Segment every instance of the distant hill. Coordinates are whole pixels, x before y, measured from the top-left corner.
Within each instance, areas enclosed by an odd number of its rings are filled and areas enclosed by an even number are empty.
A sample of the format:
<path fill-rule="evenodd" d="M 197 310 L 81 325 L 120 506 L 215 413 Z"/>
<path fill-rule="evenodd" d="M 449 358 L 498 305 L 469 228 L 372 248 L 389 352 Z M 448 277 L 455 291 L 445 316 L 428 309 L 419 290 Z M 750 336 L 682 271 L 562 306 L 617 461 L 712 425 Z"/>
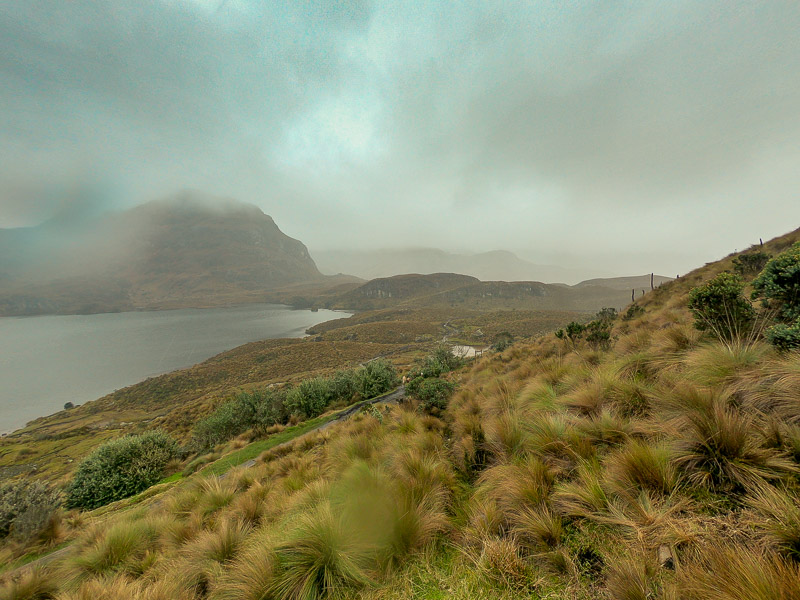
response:
<path fill-rule="evenodd" d="M 651 274 L 646 275 L 608 278 L 598 278 L 582 281 L 573 287 L 599 286 L 621 290 L 625 290 L 629 292 L 633 289 L 640 290 L 642 289 L 649 290 L 651 283 Z M 653 285 L 657 287 L 662 284 L 673 280 L 674 278 L 658 275 L 654 275 L 653 280 Z"/>
<path fill-rule="evenodd" d="M 192 192 L 184 192 L 173 197 L 149 203 L 124 212 L 106 215 L 76 224 L 46 223 L 34 228 L 0 231 L 0 315 L 97 312 L 189 306 L 211 306 L 242 302 L 264 301 L 267 293 L 286 285 L 325 281 L 303 243 L 284 234 L 271 218 L 254 205 L 208 197 Z"/>
<path fill-rule="evenodd" d="M 630 289 L 591 285 L 568 286 L 563 284 L 546 284 L 538 282 L 519 282 L 481 281 L 473 277 L 448 273 L 431 274 L 410 274 L 375 279 L 327 301 L 326 306 L 332 308 L 370 310 L 408 305 L 416 308 L 449 306 L 483 310 L 503 309 L 596 311 L 604 307 L 622 308 L 630 302 Z"/>
<path fill-rule="evenodd" d="M 471 276 L 483 281 L 520 281 L 575 282 L 595 273 L 586 270 L 570 269 L 557 266 L 535 264 L 520 258 L 511 252 L 501 250 L 472 254 L 452 253 L 433 248 L 412 248 L 408 249 L 386 249 L 371 251 L 327 250 L 313 250 L 312 254 L 320 270 L 325 274 L 346 273 L 368 280 L 408 273 L 430 274 L 437 273 L 459 273 Z"/>

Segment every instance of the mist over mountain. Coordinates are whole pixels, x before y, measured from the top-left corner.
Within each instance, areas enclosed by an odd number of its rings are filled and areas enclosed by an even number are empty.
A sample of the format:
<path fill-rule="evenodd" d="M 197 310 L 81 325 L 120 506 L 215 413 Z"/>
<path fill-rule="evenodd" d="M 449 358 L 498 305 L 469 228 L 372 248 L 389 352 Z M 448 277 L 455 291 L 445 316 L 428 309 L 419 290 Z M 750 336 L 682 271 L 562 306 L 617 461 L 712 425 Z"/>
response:
<path fill-rule="evenodd" d="M 381 249 L 373 251 L 343 250 L 312 250 L 312 254 L 320 270 L 327 274 L 345 273 L 366 279 L 371 279 L 409 273 L 427 274 L 440 273 L 457 273 L 471 276 L 484 281 L 535 281 L 572 284 L 591 277 L 598 277 L 611 274 L 589 269 L 574 269 L 551 265 L 540 265 L 520 258 L 512 252 L 500 250 L 471 254 L 454 253 L 434 248 L 409 248 L 405 249 Z"/>
<path fill-rule="evenodd" d="M 182 193 L 128 210 L 75 221 L 49 221 L 32 228 L 0 230 L 0 315 L 93 312 L 186 306 L 211 306 L 229 303 L 260 301 L 264 293 L 284 285 L 323 279 L 303 243 L 284 234 L 271 218 L 254 205 L 206 196 L 195 191 Z"/>

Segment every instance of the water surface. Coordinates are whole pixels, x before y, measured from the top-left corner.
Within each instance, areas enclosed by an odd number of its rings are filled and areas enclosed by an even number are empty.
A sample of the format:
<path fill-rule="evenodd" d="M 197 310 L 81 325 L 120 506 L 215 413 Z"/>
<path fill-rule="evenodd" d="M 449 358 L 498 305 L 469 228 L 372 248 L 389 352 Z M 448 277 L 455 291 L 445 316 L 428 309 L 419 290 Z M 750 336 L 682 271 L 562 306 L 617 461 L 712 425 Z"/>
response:
<path fill-rule="evenodd" d="M 346 315 L 332 311 L 294 310 L 282 305 L 259 304 L 224 308 L 115 313 L 110 314 L 0 318 L 0 433 L 16 429 L 32 419 L 61 410 L 66 402 L 80 404 L 155 375 L 196 364 L 216 354 L 248 342 L 272 338 L 303 336 L 306 329 L 312 325 Z"/>

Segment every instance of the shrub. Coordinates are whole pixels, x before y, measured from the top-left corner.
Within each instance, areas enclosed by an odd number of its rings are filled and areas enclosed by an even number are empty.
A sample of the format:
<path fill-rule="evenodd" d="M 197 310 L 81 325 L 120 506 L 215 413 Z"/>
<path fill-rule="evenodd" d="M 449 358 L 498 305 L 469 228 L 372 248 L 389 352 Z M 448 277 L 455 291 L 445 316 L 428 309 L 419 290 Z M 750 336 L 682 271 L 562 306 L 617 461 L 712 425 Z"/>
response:
<path fill-rule="evenodd" d="M 288 422 L 290 414 L 286 404 L 286 400 L 287 394 L 285 390 L 267 390 L 262 392 L 262 400 L 256 407 L 254 427 L 262 434 L 270 427 L 277 425 L 282 425 Z"/>
<path fill-rule="evenodd" d="M 781 350 L 788 350 L 796 348 L 800 348 L 800 317 L 793 324 L 787 325 L 781 323 L 769 328 L 765 333 L 768 341 L 777 348 Z"/>
<path fill-rule="evenodd" d="M 406 390 L 409 395 L 420 400 L 424 409 L 429 410 L 433 408 L 441 410 L 445 410 L 451 396 L 455 389 L 455 385 L 445 380 L 437 378 L 420 378 L 413 379 L 406 387 Z"/>
<path fill-rule="evenodd" d="M 46 484 L 38 481 L 30 482 L 21 482 L 10 482 L 0 486 L 0 539 L 11 537 L 20 541 L 28 541 L 41 532 L 49 524 L 60 504 L 58 493 Z"/>
<path fill-rule="evenodd" d="M 443 345 L 439 345 L 414 368 L 411 371 L 424 378 L 432 377 L 436 377 L 460 367 L 463 363 L 463 358 L 454 355 L 450 347 Z"/>
<path fill-rule="evenodd" d="M 739 276 L 731 273 L 724 272 L 702 286 L 692 289 L 690 293 L 689 307 L 695 318 L 695 327 L 702 331 L 710 331 L 719 339 L 729 341 L 747 334 L 751 329 L 755 316 L 755 311 L 752 305 L 743 295 L 744 284 Z"/>
<path fill-rule="evenodd" d="M 585 329 L 588 332 L 586 338 L 587 341 L 593 349 L 608 350 L 611 344 L 611 338 L 612 324 L 611 320 L 599 319 L 589 323 Z"/>
<path fill-rule="evenodd" d="M 615 321 L 618 315 L 616 309 L 612 307 L 603 307 L 595 316 L 595 320 L 604 321 Z"/>
<path fill-rule="evenodd" d="M 322 378 L 315 378 L 302 381 L 298 387 L 294 388 L 287 393 L 285 404 L 287 411 L 292 414 L 297 414 L 307 418 L 312 418 L 320 415 L 335 398 L 334 393 L 334 388 L 328 379 Z"/>
<path fill-rule="evenodd" d="M 504 331 L 495 336 L 494 341 L 492 348 L 496 351 L 501 352 L 503 351 L 513 344 L 513 336 L 510 332 Z"/>
<path fill-rule="evenodd" d="M 555 332 L 556 337 L 560 339 L 568 339 L 573 345 L 582 338 L 586 330 L 586 326 L 573 320 L 572 322 L 568 323 L 564 329 L 560 329 Z"/>
<path fill-rule="evenodd" d="M 627 309 L 625 313 L 622 318 L 625 321 L 629 321 L 635 318 L 644 314 L 644 309 L 640 306 L 636 304 L 631 304 Z"/>
<path fill-rule="evenodd" d="M 744 277 L 750 275 L 755 275 L 761 272 L 771 256 L 763 251 L 756 251 L 743 254 L 733 259 L 734 269 L 737 273 Z"/>
<path fill-rule="evenodd" d="M 792 323 L 800 318 L 800 241 L 789 249 L 768 262 L 761 273 L 753 282 L 753 298 L 762 298 L 764 304 L 775 309 L 779 320 L 785 323 Z"/>
<path fill-rule="evenodd" d="M 359 394 L 364 398 L 372 398 L 380 395 L 396 387 L 398 383 L 398 379 L 396 371 L 393 365 L 389 362 L 383 359 L 379 359 L 366 363 L 363 368 L 357 371 L 357 376 L 356 387 Z"/>
<path fill-rule="evenodd" d="M 179 450 L 176 442 L 163 431 L 153 431 L 139 435 L 130 435 L 104 443 L 81 462 L 73 479 L 66 488 L 67 498 L 65 504 L 68 508 L 95 508 L 141 492 L 161 479 L 166 464 L 178 455 Z"/>
<path fill-rule="evenodd" d="M 193 430 L 193 444 L 200 448 L 208 448 L 225 441 L 243 432 L 254 424 L 260 398 L 258 393 L 248 393 L 242 392 L 237 395 L 234 400 L 228 401 L 220 405 L 213 413 L 197 422 Z"/>

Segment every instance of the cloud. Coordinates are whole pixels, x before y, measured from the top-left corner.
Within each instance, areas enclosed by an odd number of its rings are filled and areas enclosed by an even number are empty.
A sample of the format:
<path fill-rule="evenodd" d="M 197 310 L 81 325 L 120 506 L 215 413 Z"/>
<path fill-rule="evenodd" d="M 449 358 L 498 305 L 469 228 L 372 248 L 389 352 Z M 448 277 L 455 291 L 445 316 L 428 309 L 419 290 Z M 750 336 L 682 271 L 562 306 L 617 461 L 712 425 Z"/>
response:
<path fill-rule="evenodd" d="M 620 271 L 683 270 L 755 238 L 778 234 L 798 224 L 797 173 L 800 91 L 800 5 L 794 2 L 641 2 L 634 5 L 549 2 L 460 3 L 358 2 L 259 3 L 240 0 L 149 0 L 110 2 L 76 0 L 68 3 L 17 3 L 0 7 L 0 226 L 39 219 L 60 206 L 42 195 L 30 203 L 9 200 L 22 181 L 100 180 L 117 202 L 140 202 L 187 186 L 260 204 L 285 230 L 313 247 L 437 245 L 453 249 L 507 248 L 550 262 L 589 261 L 617 264 Z"/>

